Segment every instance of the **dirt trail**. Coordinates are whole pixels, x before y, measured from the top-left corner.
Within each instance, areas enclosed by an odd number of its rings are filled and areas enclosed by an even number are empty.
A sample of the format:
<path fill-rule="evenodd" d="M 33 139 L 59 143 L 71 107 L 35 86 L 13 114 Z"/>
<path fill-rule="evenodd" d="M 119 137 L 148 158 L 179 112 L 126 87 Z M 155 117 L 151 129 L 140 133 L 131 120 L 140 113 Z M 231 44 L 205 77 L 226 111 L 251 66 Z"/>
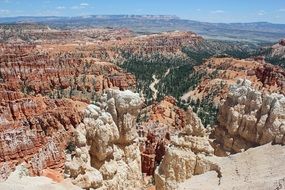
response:
<path fill-rule="evenodd" d="M 157 75 L 153 75 L 152 77 L 154 81 L 150 84 L 149 88 L 152 90 L 153 94 L 152 96 L 153 100 L 156 100 L 157 99 L 158 91 L 155 86 L 158 84 L 161 79 L 157 79 L 156 76 Z M 165 73 L 163 77 L 165 77 L 170 73 L 170 69 L 168 69 Z"/>

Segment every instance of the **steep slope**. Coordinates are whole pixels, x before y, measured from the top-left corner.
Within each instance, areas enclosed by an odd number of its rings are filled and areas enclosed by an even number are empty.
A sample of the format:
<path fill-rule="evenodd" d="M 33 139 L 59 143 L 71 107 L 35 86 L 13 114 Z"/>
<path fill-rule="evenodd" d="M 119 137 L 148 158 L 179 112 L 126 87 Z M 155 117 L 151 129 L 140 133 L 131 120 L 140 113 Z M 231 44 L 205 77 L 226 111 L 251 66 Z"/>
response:
<path fill-rule="evenodd" d="M 82 110 L 93 100 L 97 99 L 104 90 L 112 87 L 120 89 L 131 89 L 135 87 L 135 77 L 129 73 L 124 72 L 121 68 L 111 63 L 93 59 L 86 55 L 73 51 L 78 45 L 70 45 L 44 44 L 38 45 L 27 43 L 5 43 L 0 45 L 0 132 L 0 147 L 1 151 L 0 158 L 0 180 L 6 179 L 19 163 L 24 163 L 28 169 L 30 175 L 44 175 L 44 169 L 54 169 L 62 174 L 64 168 L 66 147 L 69 149 L 74 130 L 83 119 Z"/>
<path fill-rule="evenodd" d="M 49 49 L 47 49 L 33 45 L 2 44 L 0 54 L 1 67 L 0 72 L 0 78 L 3 84 L 4 82 L 3 88 L 14 91 L 18 90 L 26 94 L 33 95 L 41 94 L 46 95 L 52 98 L 62 98 L 62 97 L 86 100 L 91 100 L 95 98 L 97 92 L 102 92 L 105 88 L 116 87 L 122 89 L 133 88 L 135 85 L 135 78 L 130 74 L 123 71 L 118 67 L 112 64 L 88 58 L 78 52 L 79 53 L 72 53 L 65 50 L 57 50 L 58 54 L 52 54 Z"/>

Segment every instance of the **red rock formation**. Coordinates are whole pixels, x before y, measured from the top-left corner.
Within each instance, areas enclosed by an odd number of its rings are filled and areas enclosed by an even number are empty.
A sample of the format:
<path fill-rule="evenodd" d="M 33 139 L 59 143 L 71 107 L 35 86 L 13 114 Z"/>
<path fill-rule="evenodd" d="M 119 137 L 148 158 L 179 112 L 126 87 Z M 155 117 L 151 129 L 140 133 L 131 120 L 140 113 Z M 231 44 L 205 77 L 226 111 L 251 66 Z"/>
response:
<path fill-rule="evenodd" d="M 64 165 L 65 157 L 64 151 L 71 136 L 72 130 L 81 120 L 80 114 L 74 102 L 70 100 L 52 100 L 40 96 L 32 98 L 24 98 L 13 100 L 2 100 L 0 108 L 0 161 L 0 178 L 5 179 L 11 170 L 13 170 L 17 164 L 22 162 L 26 164 L 32 175 L 39 175 L 43 169 L 48 168 L 62 170 Z"/>
<path fill-rule="evenodd" d="M 24 163 L 27 167 L 32 175 L 41 175 L 44 169 L 53 169 L 61 172 L 64 166 L 65 158 L 65 150 L 72 137 L 73 130 L 81 120 L 80 110 L 87 104 L 82 102 L 87 102 L 92 99 L 96 92 L 100 92 L 107 88 L 114 87 L 125 89 L 134 87 L 136 82 L 134 76 L 124 71 L 111 63 L 103 62 L 78 56 L 78 54 L 66 52 L 54 54 L 37 49 L 36 45 L 12 44 L 0 44 L 0 150 L 0 179 L 5 179 L 18 163 Z M 62 98 L 66 97 L 74 99 L 49 99 L 49 97 L 54 98 Z M 81 102 L 74 101 L 79 99 Z"/>
<path fill-rule="evenodd" d="M 19 45 L 12 46 L 1 44 L 2 52 L 0 55 L 0 60 L 1 64 L 0 75 L 5 81 L 5 88 L 14 91 L 19 90 L 25 93 L 34 95 L 39 94 L 48 95 L 54 98 L 68 97 L 89 100 L 93 97 L 95 92 L 100 92 L 106 88 L 117 87 L 123 90 L 134 87 L 136 82 L 134 76 L 125 72 L 114 64 L 85 59 L 80 57 L 74 53 L 61 53 L 57 55 L 49 55 L 49 54 L 37 51 L 35 46 Z"/>
<path fill-rule="evenodd" d="M 50 169 L 44 169 L 41 174 L 43 176 L 45 176 L 49 178 L 58 183 L 62 182 L 64 179 L 62 175 L 58 171 Z"/>
<path fill-rule="evenodd" d="M 147 135 L 147 139 L 141 151 L 142 167 L 142 173 L 144 173 L 148 175 L 149 176 L 153 175 L 157 165 L 160 163 L 165 153 L 166 146 L 168 145 L 170 139 L 165 138 L 161 138 L 156 134 L 149 132 Z"/>
<path fill-rule="evenodd" d="M 276 66 L 274 66 L 269 64 L 265 64 L 261 67 L 258 67 L 255 71 L 255 73 L 258 79 L 262 82 L 263 86 L 269 85 L 267 86 L 272 86 L 277 85 L 275 86 L 282 88 L 280 89 L 284 89 L 285 85 L 284 80 L 285 82 L 285 74 L 284 70 Z"/>
<path fill-rule="evenodd" d="M 263 56 L 257 56 L 259 57 L 255 57 L 254 60 L 255 61 L 260 63 L 263 64 L 265 63 L 265 57 Z"/>

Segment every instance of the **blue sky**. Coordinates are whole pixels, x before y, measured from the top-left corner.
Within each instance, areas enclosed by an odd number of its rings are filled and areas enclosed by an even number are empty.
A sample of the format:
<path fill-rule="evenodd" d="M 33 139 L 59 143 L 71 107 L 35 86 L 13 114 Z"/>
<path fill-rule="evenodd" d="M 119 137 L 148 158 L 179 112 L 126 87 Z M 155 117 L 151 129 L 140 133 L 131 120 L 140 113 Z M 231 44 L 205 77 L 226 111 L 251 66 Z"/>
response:
<path fill-rule="evenodd" d="M 75 16 L 109 14 L 132 14 L 175 15 L 185 19 L 189 19 L 201 21 L 216 22 L 246 22 L 265 21 L 277 23 L 285 23 L 285 0 L 0 0 L 0 17 L 15 16 Z"/>

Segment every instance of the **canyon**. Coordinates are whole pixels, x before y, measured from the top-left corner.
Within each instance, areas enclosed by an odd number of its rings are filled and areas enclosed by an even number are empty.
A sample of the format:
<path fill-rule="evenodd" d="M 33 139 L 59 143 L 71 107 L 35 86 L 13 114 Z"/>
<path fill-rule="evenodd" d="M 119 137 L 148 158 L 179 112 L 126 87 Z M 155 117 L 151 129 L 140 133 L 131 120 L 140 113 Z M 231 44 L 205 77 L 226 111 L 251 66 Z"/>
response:
<path fill-rule="evenodd" d="M 268 62 L 270 56 L 282 61 L 284 53 L 282 40 L 271 47 L 272 52 L 264 56 L 262 51 L 258 56 L 251 50 L 252 44 L 207 40 L 192 32 L 166 32 L 155 34 L 139 34 L 127 29 L 97 28 L 65 30 L 32 24 L 20 24 L 0 28 L 1 43 L 0 52 L 0 189 L 140 189 L 172 190 L 177 189 L 202 189 L 211 189 L 252 188 L 256 189 L 283 188 L 285 184 L 283 170 L 285 135 L 285 100 L 284 96 L 285 72 L 282 65 Z"/>

